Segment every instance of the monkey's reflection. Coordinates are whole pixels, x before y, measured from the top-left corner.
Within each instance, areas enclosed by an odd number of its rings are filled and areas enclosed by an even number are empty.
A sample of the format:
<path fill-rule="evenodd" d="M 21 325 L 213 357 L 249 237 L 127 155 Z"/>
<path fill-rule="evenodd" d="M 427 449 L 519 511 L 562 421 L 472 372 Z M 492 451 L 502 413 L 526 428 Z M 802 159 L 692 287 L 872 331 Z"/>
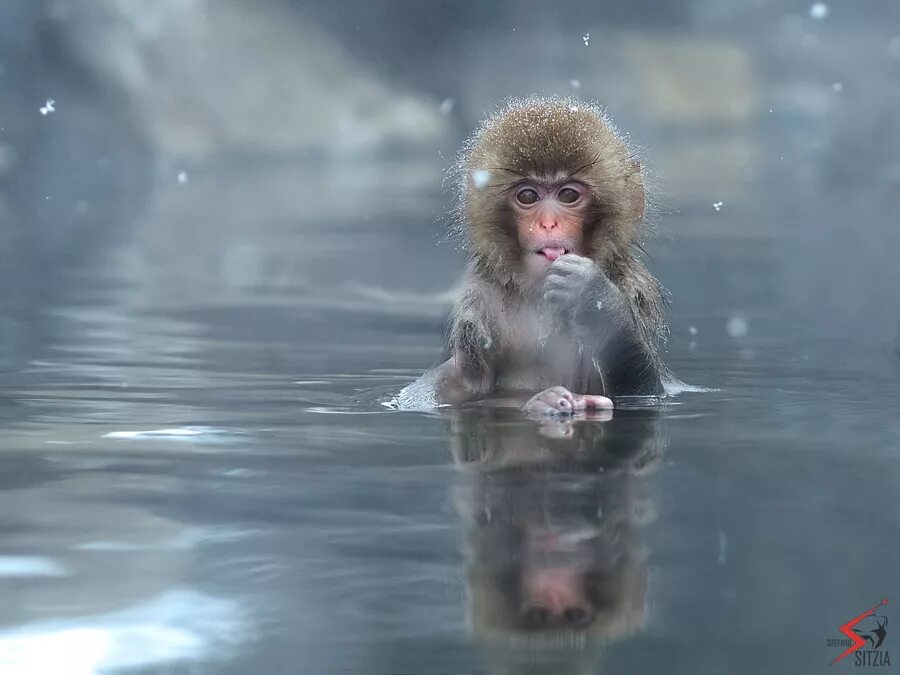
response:
<path fill-rule="evenodd" d="M 539 647 L 601 644 L 630 634 L 642 625 L 647 584 L 647 570 L 638 528 L 653 517 L 653 507 L 640 476 L 660 460 L 665 442 L 656 412 L 616 410 L 615 419 L 535 423 L 522 418 L 518 411 L 480 410 L 454 410 L 451 419 L 451 440 L 454 456 L 465 470 L 457 504 L 465 526 L 470 622 L 475 637 L 493 646 L 530 644 Z"/>

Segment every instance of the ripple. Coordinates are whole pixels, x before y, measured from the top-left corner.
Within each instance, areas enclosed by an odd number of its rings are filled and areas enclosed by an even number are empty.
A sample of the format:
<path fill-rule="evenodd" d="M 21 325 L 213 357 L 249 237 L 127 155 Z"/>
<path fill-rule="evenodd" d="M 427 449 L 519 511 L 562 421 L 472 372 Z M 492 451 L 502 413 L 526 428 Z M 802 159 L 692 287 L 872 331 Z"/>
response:
<path fill-rule="evenodd" d="M 0 577 L 58 577 L 69 576 L 63 566 L 51 559 L 37 556 L 5 556 L 0 556 Z"/>
<path fill-rule="evenodd" d="M 51 673 L 66 673 L 70 675 L 85 675 L 127 668 L 146 668 L 156 665 L 208 656 L 223 643 L 235 643 L 242 630 L 235 603 L 185 589 L 168 592 L 152 600 L 121 611 L 92 617 L 85 620 L 35 622 L 16 629 L 0 632 L 0 671 L 25 675 Z"/>
<path fill-rule="evenodd" d="M 103 434 L 103 438 L 130 440 L 163 440 L 183 442 L 218 442 L 236 435 L 242 435 L 246 432 L 221 428 L 198 426 L 189 426 L 187 427 L 179 427 L 140 431 L 116 431 Z"/>

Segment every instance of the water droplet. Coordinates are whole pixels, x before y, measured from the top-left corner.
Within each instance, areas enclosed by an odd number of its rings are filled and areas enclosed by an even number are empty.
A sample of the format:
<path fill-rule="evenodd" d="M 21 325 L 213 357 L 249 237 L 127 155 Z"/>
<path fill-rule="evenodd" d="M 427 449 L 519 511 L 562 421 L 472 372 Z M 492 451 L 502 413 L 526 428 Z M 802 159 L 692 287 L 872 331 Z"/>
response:
<path fill-rule="evenodd" d="M 730 337 L 735 338 L 740 338 L 745 337 L 748 333 L 749 328 L 747 320 L 744 317 L 737 315 L 730 317 L 726 325 L 726 330 Z"/>
<path fill-rule="evenodd" d="M 480 189 L 484 187 L 488 182 L 490 178 L 490 172 L 484 169 L 477 169 L 472 171 L 472 180 L 475 187 Z"/>
<path fill-rule="evenodd" d="M 900 35 L 894 37 L 889 41 L 887 50 L 890 58 L 896 59 L 900 59 Z"/>
<path fill-rule="evenodd" d="M 824 19 L 828 16 L 829 12 L 829 8 L 826 4 L 821 2 L 817 2 L 812 5 L 809 10 L 809 15 L 811 18 L 819 20 Z"/>

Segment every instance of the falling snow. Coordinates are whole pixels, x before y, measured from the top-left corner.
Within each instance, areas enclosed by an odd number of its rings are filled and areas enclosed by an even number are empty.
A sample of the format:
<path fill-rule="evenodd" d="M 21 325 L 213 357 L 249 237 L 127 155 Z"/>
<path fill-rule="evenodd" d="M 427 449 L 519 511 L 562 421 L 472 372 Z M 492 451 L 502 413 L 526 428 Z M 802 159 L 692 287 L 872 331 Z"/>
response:
<path fill-rule="evenodd" d="M 484 169 L 477 169 L 472 171 L 472 180 L 475 187 L 479 189 L 484 187 L 488 182 L 490 178 L 490 172 Z"/>
<path fill-rule="evenodd" d="M 570 82 L 570 86 L 575 89 L 576 89 L 580 88 L 581 84 L 579 80 L 573 78 Z"/>
<path fill-rule="evenodd" d="M 749 327 L 747 320 L 741 316 L 736 315 L 729 318 L 729 319 L 726 325 L 726 330 L 730 337 L 735 338 L 741 338 L 747 336 Z"/>
<path fill-rule="evenodd" d="M 40 107 L 40 113 L 45 116 L 51 113 L 55 112 L 55 100 L 51 98 L 47 99 L 45 105 Z"/>
<path fill-rule="evenodd" d="M 895 36 L 889 41 L 887 50 L 890 57 L 896 59 L 900 59 L 900 36 Z"/>
<path fill-rule="evenodd" d="M 188 178 L 188 175 L 186 171 L 180 171 L 177 175 L 177 180 L 179 184 L 183 184 L 187 182 Z"/>
<path fill-rule="evenodd" d="M 817 2 L 810 7 L 809 14 L 811 18 L 819 20 L 824 19 L 828 16 L 829 12 L 829 7 L 825 3 Z"/>
<path fill-rule="evenodd" d="M 714 209 L 718 212 L 718 210 L 719 212 L 724 204 L 724 201 L 714 202 L 713 205 Z"/>
<path fill-rule="evenodd" d="M 455 105 L 455 99 L 451 98 L 445 98 L 441 103 L 439 107 L 440 113 L 444 115 L 448 115 L 453 109 Z"/>
<path fill-rule="evenodd" d="M 587 46 L 589 45 L 590 35 L 589 33 L 586 33 L 582 38 L 584 45 Z"/>
<path fill-rule="evenodd" d="M 698 330 L 695 326 L 691 325 L 693 326 L 689 326 L 689 331 L 690 335 L 694 336 L 698 334 Z"/>
<path fill-rule="evenodd" d="M 843 84 L 839 82 L 835 82 L 832 86 L 833 90 L 836 92 L 841 92 L 843 89 Z"/>

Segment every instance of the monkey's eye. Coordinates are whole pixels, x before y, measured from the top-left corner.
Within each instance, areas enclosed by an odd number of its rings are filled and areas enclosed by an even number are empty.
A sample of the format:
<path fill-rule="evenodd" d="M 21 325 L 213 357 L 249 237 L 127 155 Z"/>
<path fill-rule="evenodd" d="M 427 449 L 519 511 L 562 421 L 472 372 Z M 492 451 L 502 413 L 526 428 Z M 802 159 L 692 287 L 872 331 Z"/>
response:
<path fill-rule="evenodd" d="M 531 205 L 535 203 L 539 200 L 539 195 L 533 188 L 525 188 L 516 193 L 516 200 L 523 205 Z"/>
<path fill-rule="evenodd" d="M 564 204 L 573 204 L 580 199 L 581 195 L 578 191 L 573 188 L 567 187 L 560 190 L 557 197 L 560 202 Z"/>

